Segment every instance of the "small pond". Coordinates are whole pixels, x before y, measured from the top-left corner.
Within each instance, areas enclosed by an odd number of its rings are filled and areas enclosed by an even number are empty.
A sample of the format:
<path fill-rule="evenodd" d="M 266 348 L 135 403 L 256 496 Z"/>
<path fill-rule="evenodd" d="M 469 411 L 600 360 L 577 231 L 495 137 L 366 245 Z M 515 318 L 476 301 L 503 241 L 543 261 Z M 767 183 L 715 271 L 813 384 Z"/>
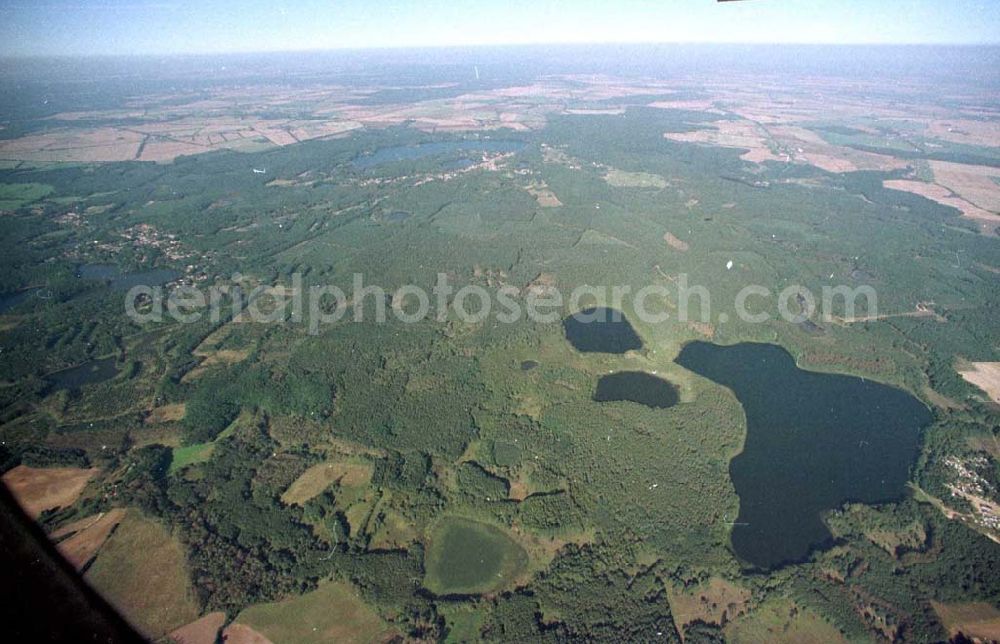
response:
<path fill-rule="evenodd" d="M 432 592 L 439 595 L 470 595 L 494 591 L 508 585 L 526 570 L 528 559 L 527 554 L 522 547 L 502 530 L 491 525 L 460 517 L 444 517 L 433 531 L 427 553 L 425 585 Z"/>
<path fill-rule="evenodd" d="M 76 274 L 78 278 L 105 282 L 112 290 L 128 290 L 136 286 L 159 286 L 177 279 L 181 274 L 173 269 L 155 269 L 133 273 L 125 274 L 121 272 L 118 266 L 109 264 L 86 264 L 78 267 Z"/>
<path fill-rule="evenodd" d="M 679 395 L 677 387 L 668 381 L 646 372 L 632 371 L 625 371 L 602 376 L 599 380 L 593 398 L 596 402 L 604 402 L 627 401 L 641 404 L 653 408 L 664 409 L 676 405 L 679 401 Z"/>
<path fill-rule="evenodd" d="M 55 372 L 48 375 L 47 379 L 50 383 L 50 391 L 69 390 L 77 389 L 85 385 L 95 384 L 112 379 L 118 374 L 115 357 L 89 361 L 77 366 Z"/>
<path fill-rule="evenodd" d="M 34 287 L 3 296 L 0 296 L 0 314 L 4 313 L 35 296 L 39 294 L 42 289 L 38 287 Z"/>
<path fill-rule="evenodd" d="M 623 313 L 616 309 L 600 307 L 592 307 L 580 311 L 564 319 L 563 326 L 566 337 L 577 350 L 583 352 L 596 352 L 622 354 L 630 350 L 636 350 L 642 348 L 642 341 Z"/>

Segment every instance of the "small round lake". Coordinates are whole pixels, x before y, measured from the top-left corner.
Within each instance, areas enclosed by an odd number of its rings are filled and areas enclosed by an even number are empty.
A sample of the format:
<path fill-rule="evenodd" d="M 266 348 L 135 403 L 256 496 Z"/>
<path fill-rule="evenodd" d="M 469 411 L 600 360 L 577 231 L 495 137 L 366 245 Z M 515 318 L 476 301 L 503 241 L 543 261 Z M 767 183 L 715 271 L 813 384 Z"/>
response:
<path fill-rule="evenodd" d="M 112 357 L 90 361 L 77 366 L 61 370 L 50 374 L 46 378 L 50 382 L 50 391 L 69 390 L 75 390 L 85 385 L 96 384 L 112 379 L 118 374 L 116 359 Z"/>
<path fill-rule="evenodd" d="M 598 402 L 628 401 L 660 409 L 672 407 L 679 402 L 679 395 L 676 386 L 666 380 L 644 372 L 632 371 L 625 371 L 602 376 L 599 380 L 593 399 Z"/>
<path fill-rule="evenodd" d="M 759 568 L 770 569 L 806 558 L 811 550 L 829 543 L 831 536 L 820 515 L 847 502 L 882 503 L 902 498 L 910 469 L 919 451 L 921 431 L 932 420 L 930 412 L 918 399 L 899 389 L 856 377 L 805 371 L 797 367 L 792 356 L 778 345 L 747 343 L 725 346 L 695 341 L 685 346 L 675 361 L 683 367 L 732 390 L 747 415 L 747 435 L 743 451 L 730 462 L 730 475 L 740 500 L 740 509 L 732 530 L 732 546 L 738 557 Z"/>
<path fill-rule="evenodd" d="M 570 343 L 579 351 L 622 354 L 630 350 L 636 350 L 642 348 L 642 341 L 623 313 L 617 309 L 594 307 L 584 309 L 565 318 L 563 324 L 565 334 Z"/>
<path fill-rule="evenodd" d="M 121 272 L 117 265 L 105 264 L 86 264 L 78 267 L 76 274 L 78 278 L 82 279 L 100 281 L 108 285 L 112 290 L 128 290 L 136 286 L 160 286 L 177 279 L 182 274 L 177 271 L 163 268 L 127 274 Z"/>
<path fill-rule="evenodd" d="M 470 595 L 494 591 L 508 584 L 525 570 L 528 562 L 527 554 L 521 546 L 497 527 L 469 519 L 458 517 L 444 517 L 433 530 L 427 553 L 425 587 L 437 595 Z"/>
<path fill-rule="evenodd" d="M 40 287 L 33 287 L 3 296 L 0 296 L 0 314 L 5 313 L 9 310 L 21 304 L 42 291 Z"/>

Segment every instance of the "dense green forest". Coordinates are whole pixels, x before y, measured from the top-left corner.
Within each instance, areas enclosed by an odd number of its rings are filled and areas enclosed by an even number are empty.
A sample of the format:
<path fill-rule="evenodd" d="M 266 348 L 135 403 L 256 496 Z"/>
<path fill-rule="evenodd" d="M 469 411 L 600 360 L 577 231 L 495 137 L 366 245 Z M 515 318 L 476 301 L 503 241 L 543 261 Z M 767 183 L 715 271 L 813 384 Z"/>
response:
<path fill-rule="evenodd" d="M 168 527 L 183 545 L 198 606 L 233 618 L 248 606 L 303 594 L 330 577 L 349 584 L 403 637 L 432 639 L 718 641 L 736 617 L 674 615 L 675 598 L 723 579 L 745 592 L 741 616 L 782 598 L 853 639 L 943 640 L 948 635 L 930 602 L 1000 602 L 1000 549 L 970 520 L 947 520 L 934 501 L 970 510 L 951 494 L 956 463 L 983 456 L 1000 438 L 998 409 L 955 371 L 956 360 L 997 361 L 1000 246 L 940 203 L 882 186 L 907 170 L 830 173 L 815 167 L 746 163 L 740 150 L 672 141 L 663 132 L 690 132 L 719 114 L 643 107 L 644 95 L 622 114 L 554 115 L 543 130 L 494 134 L 512 145 L 495 170 L 449 171 L 468 154 L 456 150 L 360 168 L 356 160 L 386 148 L 463 139 L 394 126 L 254 153 L 213 152 L 160 164 L 135 162 L 0 169 L 0 184 L 40 186 L 3 213 L 0 243 L 0 454 L 5 472 L 18 465 L 101 468 L 77 505 L 40 516 L 48 530 L 114 507 L 128 507 Z M 901 387 L 933 409 L 906 495 L 882 506 L 846 505 L 824 517 L 834 537 L 803 560 L 771 571 L 752 570 L 733 550 L 728 536 L 740 505 L 727 468 L 745 442 L 745 416 L 731 392 L 673 363 L 683 344 L 705 337 L 704 327 L 675 320 L 653 325 L 625 303 L 643 348 L 623 354 L 576 352 L 557 321 L 572 312 L 564 302 L 554 324 L 522 319 L 510 324 L 465 321 L 452 314 L 408 324 L 399 320 L 351 322 L 355 301 L 343 320 L 314 329 L 291 318 L 268 324 L 241 322 L 235 288 L 336 285 L 350 294 L 356 272 L 389 293 L 408 283 L 430 290 L 440 272 L 461 286 L 514 286 L 520 303 L 531 286 L 548 280 L 567 292 L 581 285 L 670 285 L 679 273 L 708 288 L 719 312 L 750 282 L 779 291 L 793 281 L 818 294 L 831 278 L 877 287 L 881 312 L 910 312 L 917 302 L 933 302 L 935 315 L 822 325 L 820 334 L 784 321 L 711 323 L 713 341 L 780 343 L 806 369 L 855 375 Z M 433 592 L 427 588 L 427 553 L 436 525 L 455 517 L 496 530 L 527 554 L 489 593 Z M 166 293 L 182 284 L 224 290 L 220 319 L 138 321 L 123 314 L 124 293 L 111 278 L 81 277 L 81 267 L 107 265 L 128 276 L 169 269 Z M 677 386 L 680 403 L 667 409 L 592 399 L 599 375 L 628 369 L 656 372 Z M 914 158 L 997 163 L 979 150 L 957 147 Z M 115 369 L 106 378 L 74 380 L 64 371 L 107 358 Z M 610 172 L 656 174 L 662 185 L 614 185 Z M 1000 479 L 995 450 L 977 474 L 996 490 Z M 545 207 L 525 187 L 542 183 L 558 197 L 560 207 Z M 822 135 L 866 149 L 852 129 L 825 128 Z M 667 232 L 685 240 L 685 253 L 664 242 Z"/>

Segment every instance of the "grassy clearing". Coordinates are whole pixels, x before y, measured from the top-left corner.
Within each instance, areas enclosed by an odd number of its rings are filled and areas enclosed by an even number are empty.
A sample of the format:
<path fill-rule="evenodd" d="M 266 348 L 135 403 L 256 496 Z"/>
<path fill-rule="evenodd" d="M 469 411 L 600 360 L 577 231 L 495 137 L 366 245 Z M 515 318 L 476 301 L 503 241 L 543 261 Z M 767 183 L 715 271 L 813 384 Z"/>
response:
<path fill-rule="evenodd" d="M 417 535 L 410 521 L 398 513 L 391 511 L 387 511 L 379 517 L 379 524 L 367 546 L 369 550 L 375 551 L 380 550 L 406 550 L 416 539 Z"/>
<path fill-rule="evenodd" d="M 458 517 L 445 517 L 434 526 L 429 537 L 426 574 L 423 586 L 438 595 L 459 594 L 479 594 L 494 591 L 508 585 L 528 567 L 528 556 L 524 549 L 513 539 L 500 529 L 490 525 Z"/>
<path fill-rule="evenodd" d="M 182 446 L 183 441 L 182 428 L 177 424 L 164 424 L 145 427 L 141 431 L 133 432 L 132 437 L 135 449 L 151 445 L 161 445 L 166 447 L 175 448 Z"/>
<path fill-rule="evenodd" d="M 617 169 L 612 169 L 604 177 L 605 181 L 610 185 L 615 187 L 638 188 L 648 188 L 663 189 L 668 185 L 666 180 L 661 176 L 654 174 L 642 172 L 628 172 Z"/>
<path fill-rule="evenodd" d="M 596 531 L 592 529 L 576 532 L 563 531 L 557 536 L 553 534 L 543 535 L 528 531 L 520 526 L 511 529 L 513 536 L 528 555 L 528 565 L 522 569 L 519 575 L 510 580 L 511 585 L 519 586 L 529 584 L 534 575 L 546 569 L 552 562 L 560 551 L 569 544 L 574 544 L 580 546 L 594 543 L 596 539 Z"/>
<path fill-rule="evenodd" d="M 327 461 L 308 468 L 282 495 L 280 500 L 287 505 L 300 505 L 320 494 L 334 483 L 347 488 L 358 488 L 367 487 L 371 479 L 373 467 L 370 462 L 359 459 L 347 459 L 343 460 Z"/>
<path fill-rule="evenodd" d="M 214 448 L 214 443 L 200 443 L 179 447 L 173 448 L 171 463 L 169 469 L 169 473 L 173 474 L 181 470 L 190 465 L 207 461 L 212 455 Z"/>
<path fill-rule="evenodd" d="M 468 605 L 448 603 L 439 606 L 439 610 L 443 615 L 446 625 L 445 643 L 469 642 L 482 640 L 481 627 L 484 616 L 484 612 Z"/>
<path fill-rule="evenodd" d="M 342 494 L 337 500 L 337 506 L 344 511 L 345 517 L 349 525 L 350 537 L 357 538 L 368 532 L 368 527 L 373 515 L 373 511 L 379 500 L 374 494 L 367 494 L 359 498 L 355 494 L 345 500 Z"/>
<path fill-rule="evenodd" d="M 835 642 L 847 642 L 846 638 L 832 625 L 810 610 L 798 606 L 790 599 L 779 599 L 762 605 L 747 616 L 731 623 L 725 630 L 726 640 L 735 644 L 746 642 L 765 642 L 807 644 L 825 644 Z"/>
<path fill-rule="evenodd" d="M 18 184 L 0 184 L 0 210 L 14 210 L 26 204 L 31 203 L 45 197 L 53 191 L 53 187 L 50 185 L 37 183 L 20 183 Z"/>
<path fill-rule="evenodd" d="M 204 462 L 210 459 L 213 453 L 215 444 L 220 440 L 230 436 L 241 422 L 247 422 L 247 416 L 241 415 L 235 420 L 212 441 L 204 443 L 199 443 L 183 446 L 176 446 L 172 448 L 172 458 L 169 470 L 170 475 L 178 472 L 191 465 Z"/>
<path fill-rule="evenodd" d="M 929 386 L 925 386 L 921 390 L 925 399 L 933 405 L 946 411 L 959 410 L 965 409 L 966 405 L 939 393 Z"/>
<path fill-rule="evenodd" d="M 304 644 L 314 642 L 382 642 L 391 635 L 391 630 L 368 605 L 364 603 L 350 586 L 337 582 L 329 581 L 321 584 L 317 590 L 278 602 L 252 606 L 242 611 L 235 620 L 236 624 L 248 626 L 273 642 L 295 642 Z"/>
<path fill-rule="evenodd" d="M 1000 460 L 1000 437 L 994 436 L 981 436 L 977 437 L 971 437 L 967 438 L 967 443 L 971 449 L 989 453 L 995 459 Z"/>
<path fill-rule="evenodd" d="M 588 229 L 581 234 L 576 246 L 586 246 L 590 245 L 603 246 L 620 246 L 634 248 L 633 245 L 618 238 L 593 229 Z"/>
<path fill-rule="evenodd" d="M 184 416 L 186 409 L 185 403 L 171 403 L 152 409 L 144 422 L 151 424 L 157 424 L 171 422 L 179 422 Z"/>
<path fill-rule="evenodd" d="M 720 578 L 712 578 L 707 582 L 688 589 L 668 589 L 668 599 L 671 613 L 677 626 L 682 629 L 687 625 L 700 621 L 709 624 L 724 625 L 745 613 L 751 598 L 750 591 Z"/>
<path fill-rule="evenodd" d="M 689 244 L 681 240 L 668 231 L 663 236 L 664 241 L 673 249 L 683 252 L 688 251 L 690 247 Z"/>
<path fill-rule="evenodd" d="M 2 479 L 26 513 L 36 519 L 45 510 L 71 506 L 76 501 L 91 478 L 99 472 L 97 468 L 87 469 L 63 467 L 53 468 L 34 468 L 23 465 L 19 465 L 5 474 Z"/>
<path fill-rule="evenodd" d="M 218 364 L 226 364 L 224 365 L 236 364 L 247 359 L 251 352 L 249 349 L 219 349 L 206 356 L 202 366 L 210 366 Z"/>
<path fill-rule="evenodd" d="M 978 638 L 984 641 L 1000 641 L 1000 611 L 993 605 L 983 602 L 979 602 L 944 604 L 932 600 L 931 605 L 948 631 L 950 637 L 954 637 L 960 632 L 967 637 Z"/>
<path fill-rule="evenodd" d="M 134 513 L 129 513 L 103 547 L 86 575 L 87 581 L 100 592 L 135 626 L 145 635 L 152 638 L 159 637 L 172 630 L 197 618 L 199 611 L 190 583 L 183 546 L 161 524 Z"/>
<path fill-rule="evenodd" d="M 181 382 L 191 382 L 202 376 L 213 366 L 228 366 L 240 363 L 248 358 L 251 353 L 251 348 L 221 348 L 231 336 L 235 327 L 231 322 L 214 331 L 210 334 L 192 351 L 192 355 L 201 359 L 200 364 L 186 373 Z"/>
<path fill-rule="evenodd" d="M 563 204 L 547 185 L 543 182 L 534 183 L 525 188 L 527 192 L 535 198 L 539 206 L 545 208 L 550 208 L 561 207 Z"/>
<path fill-rule="evenodd" d="M 920 521 L 916 520 L 899 530 L 879 529 L 872 528 L 864 533 L 868 539 L 891 555 L 895 557 L 901 549 L 915 550 L 925 545 L 928 538 L 925 525 Z"/>

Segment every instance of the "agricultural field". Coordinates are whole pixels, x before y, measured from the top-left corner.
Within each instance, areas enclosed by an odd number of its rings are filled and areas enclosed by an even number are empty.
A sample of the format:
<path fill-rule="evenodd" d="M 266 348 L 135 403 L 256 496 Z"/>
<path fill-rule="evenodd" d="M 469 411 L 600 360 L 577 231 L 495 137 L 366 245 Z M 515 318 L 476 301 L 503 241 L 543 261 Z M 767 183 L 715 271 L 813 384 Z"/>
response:
<path fill-rule="evenodd" d="M 217 641 L 226 620 L 225 614 L 220 612 L 213 612 L 205 615 L 192 622 L 181 627 L 169 633 L 168 638 L 177 644 L 205 644 Z"/>
<path fill-rule="evenodd" d="M 565 52 L 529 65 L 513 50 L 474 64 L 411 64 L 380 53 L 362 75 L 306 56 L 282 62 L 302 73 L 283 74 L 238 56 L 205 72 L 133 60 L 141 86 L 96 79 L 94 94 L 56 77 L 39 77 L 48 98 L 0 118 L 0 466 L 4 484 L 80 574 L 145 636 L 182 642 L 389 641 L 942 641 L 955 636 L 994 638 L 1000 595 L 1000 404 L 1000 278 L 1000 83 L 979 58 L 980 81 L 936 71 L 937 58 L 845 74 L 805 60 L 773 73 L 654 55 L 640 68 L 605 69 Z M 874 290 L 878 301 L 830 298 L 822 293 L 836 287 Z M 495 298 L 484 315 L 461 315 L 458 301 L 477 311 L 479 290 Z M 784 302 L 797 319 L 779 316 L 779 293 L 797 285 Z M 429 315 L 419 316 L 419 290 L 428 294 Z M 739 355 L 721 368 L 708 353 Z M 537 305 L 540 315 L 501 316 Z M 441 275 L 454 290 L 437 298 Z"/>
<path fill-rule="evenodd" d="M 227 629 L 226 633 L 239 632 L 241 626 L 251 630 L 274 642 L 339 642 L 352 643 L 381 642 L 391 637 L 392 633 L 373 610 L 368 606 L 348 587 L 336 582 L 320 583 L 316 590 L 287 601 L 252 606 L 242 611 Z"/>
<path fill-rule="evenodd" d="M 985 641 L 1000 639 L 1000 610 L 995 606 L 985 603 L 955 604 L 949 605 L 945 604 L 933 603 L 934 610 L 940 617 L 951 636 L 964 632 L 968 637 L 979 638 Z"/>
<path fill-rule="evenodd" d="M 3 477 L 3 482 L 13 494 L 26 513 L 36 518 L 44 511 L 70 506 L 77 500 L 92 477 L 97 473 L 95 469 L 69 468 L 33 468 L 22 464 L 5 473 Z"/>
<path fill-rule="evenodd" d="M 121 522 L 127 512 L 121 508 L 114 509 L 75 521 L 50 535 L 53 540 L 65 538 L 57 543 L 58 548 L 63 557 L 68 561 L 78 570 L 83 570 L 89 565 L 98 552 Z"/>
<path fill-rule="evenodd" d="M 160 637 L 197 617 L 199 611 L 190 583 L 182 545 L 160 525 L 151 519 L 129 515 L 122 522 L 103 546 L 86 574 L 87 581 L 108 598 L 146 637 Z"/>

